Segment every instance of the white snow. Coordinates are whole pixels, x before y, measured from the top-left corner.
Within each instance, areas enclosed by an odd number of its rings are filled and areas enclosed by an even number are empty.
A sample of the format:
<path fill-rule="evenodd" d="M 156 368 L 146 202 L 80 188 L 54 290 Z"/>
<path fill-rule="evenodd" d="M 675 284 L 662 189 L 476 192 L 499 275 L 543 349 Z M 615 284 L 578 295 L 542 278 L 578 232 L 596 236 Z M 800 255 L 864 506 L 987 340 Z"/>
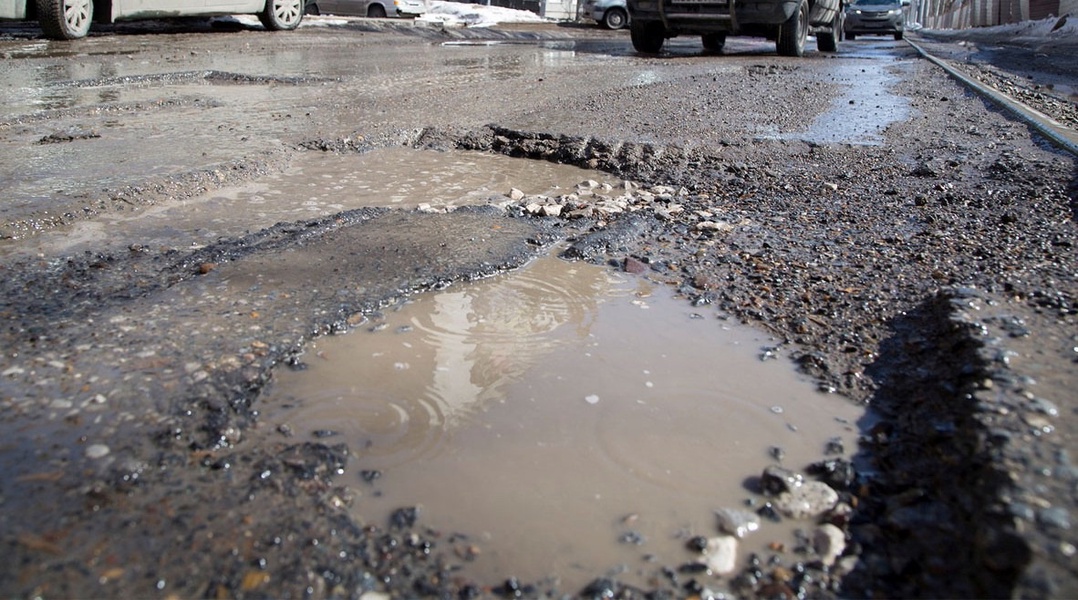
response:
<path fill-rule="evenodd" d="M 1069 15 L 1062 26 L 1057 26 L 1061 18 L 1055 17 L 1048 17 L 1043 19 L 1024 21 L 1017 23 L 961 30 L 933 30 L 940 33 L 953 33 L 962 32 L 988 36 L 992 35 L 1004 38 L 1018 38 L 1061 39 L 1078 37 L 1078 15 Z"/>
<path fill-rule="evenodd" d="M 551 21 L 529 11 L 512 9 L 503 7 L 436 0 L 428 0 L 428 13 L 416 19 L 417 24 L 428 23 L 440 23 L 446 26 L 488 27 L 503 23 L 542 23 Z"/>

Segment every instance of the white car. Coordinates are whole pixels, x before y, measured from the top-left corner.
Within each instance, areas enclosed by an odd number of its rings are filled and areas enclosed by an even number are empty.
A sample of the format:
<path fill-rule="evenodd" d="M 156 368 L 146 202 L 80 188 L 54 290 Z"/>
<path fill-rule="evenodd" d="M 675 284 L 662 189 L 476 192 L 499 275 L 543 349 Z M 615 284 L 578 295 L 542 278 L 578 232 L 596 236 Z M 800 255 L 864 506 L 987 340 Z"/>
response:
<path fill-rule="evenodd" d="M 105 1 L 95 6 L 94 0 L 0 0 L 0 20 L 37 20 L 45 36 L 52 39 L 65 40 L 77 39 L 87 35 L 92 23 L 110 23 L 125 20 L 196 16 L 217 16 L 241 14 L 256 14 L 268 30 L 294 30 L 301 21 L 304 13 L 303 0 L 206 0 L 202 2 L 187 0 L 117 0 Z"/>
<path fill-rule="evenodd" d="M 426 0 L 307 0 L 307 14 L 319 15 L 355 16 L 376 18 L 395 17 L 418 17 L 426 13 L 428 8 Z"/>
<path fill-rule="evenodd" d="M 614 30 L 621 29 L 629 25 L 629 14 L 627 9 L 626 0 L 586 0 L 583 9 L 583 14 L 588 17 L 596 21 L 604 27 Z"/>

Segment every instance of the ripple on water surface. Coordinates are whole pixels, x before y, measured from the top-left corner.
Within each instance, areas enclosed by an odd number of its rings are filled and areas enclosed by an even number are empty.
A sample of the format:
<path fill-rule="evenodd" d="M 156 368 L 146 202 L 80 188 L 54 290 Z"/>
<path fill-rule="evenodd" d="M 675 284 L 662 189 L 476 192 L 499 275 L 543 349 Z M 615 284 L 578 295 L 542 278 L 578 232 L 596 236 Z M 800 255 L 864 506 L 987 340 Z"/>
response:
<path fill-rule="evenodd" d="M 491 584 L 511 574 L 530 581 L 556 575 L 568 591 L 621 564 L 630 567 L 623 579 L 661 564 L 679 564 L 693 559 L 685 548 L 685 535 L 716 535 L 714 509 L 741 507 L 751 494 L 743 484 L 770 463 L 769 448 L 776 445 L 785 451 L 784 465 L 797 469 L 822 458 L 827 441 L 839 436 L 852 451 L 861 410 L 843 399 L 819 393 L 784 360 L 760 360 L 761 349 L 772 342 L 753 330 L 733 326 L 670 296 L 668 289 L 600 267 L 545 258 L 515 273 L 418 297 L 351 334 L 318 340 L 308 352 L 309 370 L 282 373 L 264 408 L 271 423 L 288 423 L 299 436 L 335 431 L 330 440 L 347 442 L 356 454 L 343 481 L 361 493 L 353 509 L 366 521 L 383 522 L 398 507 L 421 505 L 423 525 L 468 535 L 483 551 L 466 569 L 469 574 Z M 744 546 L 743 553 L 792 536 L 792 529 L 812 524 L 767 522 Z M 360 471 L 382 472 L 372 484 L 364 483 Z M 659 563 L 643 562 L 644 555 L 655 555 Z"/>

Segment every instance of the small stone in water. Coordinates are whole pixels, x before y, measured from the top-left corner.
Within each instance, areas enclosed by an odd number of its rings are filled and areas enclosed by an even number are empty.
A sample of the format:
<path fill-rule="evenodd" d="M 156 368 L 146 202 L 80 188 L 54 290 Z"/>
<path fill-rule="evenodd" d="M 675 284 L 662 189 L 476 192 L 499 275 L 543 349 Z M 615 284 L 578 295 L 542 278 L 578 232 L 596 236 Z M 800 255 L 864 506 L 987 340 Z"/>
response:
<path fill-rule="evenodd" d="M 738 538 L 743 538 L 747 535 L 759 529 L 760 521 L 757 515 L 749 511 L 726 508 L 715 511 L 718 521 L 718 526 L 720 531 Z"/>
<path fill-rule="evenodd" d="M 713 573 L 721 575 L 729 573 L 734 571 L 736 567 L 737 549 L 737 539 L 732 536 L 719 536 L 708 540 L 707 546 L 704 552 L 704 562 Z"/>
<path fill-rule="evenodd" d="M 782 414 L 785 410 L 780 406 L 775 405 L 770 408 L 770 411 L 775 414 Z"/>
<path fill-rule="evenodd" d="M 837 503 L 839 498 L 837 492 L 824 483 L 816 481 L 808 481 L 779 495 L 774 503 L 776 508 L 786 516 L 797 519 L 816 517 L 832 509 Z"/>
<path fill-rule="evenodd" d="M 592 394 L 585 397 L 585 401 L 590 404 L 597 404 L 599 401 L 599 396 L 597 395 Z"/>

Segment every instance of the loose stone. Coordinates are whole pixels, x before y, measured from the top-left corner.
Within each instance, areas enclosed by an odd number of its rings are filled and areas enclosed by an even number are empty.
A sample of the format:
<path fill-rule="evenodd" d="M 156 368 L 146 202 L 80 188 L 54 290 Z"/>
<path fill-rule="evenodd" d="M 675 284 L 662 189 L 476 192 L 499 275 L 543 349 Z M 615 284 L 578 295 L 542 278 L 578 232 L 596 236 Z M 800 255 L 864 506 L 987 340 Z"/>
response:
<path fill-rule="evenodd" d="M 706 565 L 709 570 L 716 574 L 723 575 L 734 571 L 736 567 L 737 549 L 737 538 L 730 536 L 718 536 L 708 540 L 701 563 Z"/>
<path fill-rule="evenodd" d="M 812 518 L 823 514 L 832 509 L 837 503 L 839 498 L 837 492 L 822 482 L 808 481 L 799 486 L 782 493 L 775 499 L 774 504 L 779 511 L 788 517 L 797 519 Z"/>
<path fill-rule="evenodd" d="M 841 555 L 845 548 L 846 544 L 845 535 L 842 530 L 831 524 L 825 524 L 816 529 L 813 538 L 813 548 L 820 557 L 823 564 L 827 566 L 832 566 L 835 562 L 836 558 Z"/>
<path fill-rule="evenodd" d="M 85 451 L 86 456 L 91 459 L 99 459 L 105 457 L 110 453 L 110 449 L 107 445 L 101 444 L 94 444 L 87 447 Z"/>
<path fill-rule="evenodd" d="M 716 510 L 719 530 L 724 533 L 740 538 L 744 538 L 748 534 L 758 530 L 760 523 L 759 517 L 754 513 L 748 511 L 726 508 Z"/>

